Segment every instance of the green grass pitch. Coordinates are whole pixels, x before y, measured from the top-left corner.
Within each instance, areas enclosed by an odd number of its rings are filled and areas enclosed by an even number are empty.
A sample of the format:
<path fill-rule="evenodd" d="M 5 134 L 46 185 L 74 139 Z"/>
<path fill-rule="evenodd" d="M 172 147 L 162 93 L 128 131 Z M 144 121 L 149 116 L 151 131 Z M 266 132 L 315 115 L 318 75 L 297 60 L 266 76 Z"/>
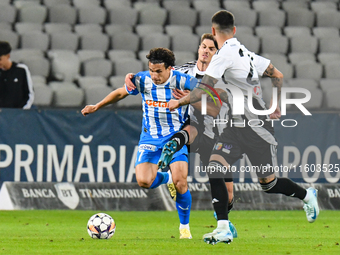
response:
<path fill-rule="evenodd" d="M 86 228 L 88 219 L 97 211 L 53 211 L 33 210 L 31 211 L 0 211 L 0 254 L 95 254 L 149 254 L 181 254 L 185 255 L 194 254 L 244 254 L 248 255 L 259 254 L 340 254 L 340 211 L 321 211 L 318 220 L 312 224 L 307 222 L 304 211 L 231 211 L 230 218 L 237 229 L 239 237 L 235 239 L 230 245 L 220 243 L 213 246 L 205 244 L 202 240 L 202 235 L 213 230 L 216 226 L 212 211 L 192 211 L 190 224 L 193 240 L 179 240 L 179 223 L 177 212 L 130 212 L 104 211 L 114 218 L 117 225 L 116 232 L 110 240 L 96 240 L 89 237 Z"/>

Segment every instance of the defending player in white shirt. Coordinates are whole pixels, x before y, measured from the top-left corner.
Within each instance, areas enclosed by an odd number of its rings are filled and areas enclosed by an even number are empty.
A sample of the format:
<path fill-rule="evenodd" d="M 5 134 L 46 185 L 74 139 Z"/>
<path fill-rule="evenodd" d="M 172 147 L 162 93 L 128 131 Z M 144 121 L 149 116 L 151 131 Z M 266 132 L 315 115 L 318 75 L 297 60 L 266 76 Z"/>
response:
<path fill-rule="evenodd" d="M 226 86 L 226 92 L 219 94 L 223 101 L 227 102 L 229 93 L 227 89 L 232 90 L 234 86 L 253 99 L 254 108 L 258 110 L 265 110 L 265 106 L 261 96 L 261 86 L 258 79 L 259 75 L 264 75 L 272 78 L 273 86 L 277 88 L 277 98 L 280 99 L 283 76 L 271 63 L 250 52 L 233 37 L 236 31 L 234 24 L 234 17 L 232 13 L 223 10 L 215 13 L 212 19 L 212 33 L 215 37 L 218 43 L 220 49 L 214 56 L 201 82 L 207 84 L 213 87 L 221 77 Z M 246 153 L 253 166 L 264 166 L 268 169 L 274 169 L 267 166 L 276 166 L 276 147 L 277 143 L 274 137 L 274 131 L 269 121 L 265 121 L 269 116 L 253 114 L 254 110 L 248 109 L 247 95 L 241 104 L 245 112 L 241 115 L 233 115 L 234 124 L 238 121 L 239 125 L 225 129 L 216 142 L 222 146 L 215 146 L 210 160 L 209 167 L 216 169 L 230 166 Z M 319 214 L 319 209 L 317 201 L 317 189 L 311 188 L 306 190 L 287 178 L 276 178 L 274 171 L 265 171 L 261 169 L 255 173 L 258 175 L 260 184 L 263 190 L 267 193 L 279 193 L 284 195 L 298 198 L 304 201 L 304 207 L 308 222 L 314 222 Z M 212 233 L 205 234 L 203 238 L 205 242 L 210 243 L 224 242 L 229 244 L 233 239 L 228 224 L 219 225 Z M 187 96 L 179 100 L 171 100 L 169 103 L 169 109 L 171 110 L 183 105 L 196 102 L 201 100 L 202 90 L 196 89 Z M 278 103 L 270 117 L 274 119 L 281 117 L 280 109 Z M 253 120 L 251 126 L 247 124 L 249 120 Z M 248 94 L 248 88 L 251 88 L 251 95 Z M 229 147 L 227 151 L 221 149 L 225 147 Z M 237 106 L 233 105 L 230 107 L 234 108 Z M 255 127 L 255 123 L 260 124 Z M 233 94 L 235 97 L 235 89 Z M 260 123 L 264 123 L 261 127 Z"/>

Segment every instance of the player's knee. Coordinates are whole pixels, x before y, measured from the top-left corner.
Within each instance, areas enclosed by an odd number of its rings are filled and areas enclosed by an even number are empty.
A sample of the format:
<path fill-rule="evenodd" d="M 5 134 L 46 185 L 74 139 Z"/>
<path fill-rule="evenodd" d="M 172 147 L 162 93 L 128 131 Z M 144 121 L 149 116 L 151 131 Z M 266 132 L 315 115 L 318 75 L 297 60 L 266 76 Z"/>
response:
<path fill-rule="evenodd" d="M 181 193 L 179 194 L 184 194 L 187 190 L 187 181 L 184 179 L 176 178 L 172 180 L 174 181 L 173 182 L 176 188 L 177 192 Z"/>
<path fill-rule="evenodd" d="M 148 178 L 137 178 L 137 182 L 139 186 L 143 188 L 148 188 L 146 189 L 150 188 L 150 187 L 152 183 L 152 181 Z"/>

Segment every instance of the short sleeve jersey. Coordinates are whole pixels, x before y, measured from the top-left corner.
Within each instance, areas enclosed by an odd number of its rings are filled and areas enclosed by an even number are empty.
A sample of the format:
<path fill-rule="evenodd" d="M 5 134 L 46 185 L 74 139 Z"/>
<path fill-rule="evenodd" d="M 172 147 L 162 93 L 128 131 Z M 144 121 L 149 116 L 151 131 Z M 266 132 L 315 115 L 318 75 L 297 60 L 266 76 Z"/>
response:
<path fill-rule="evenodd" d="M 265 103 L 262 98 L 262 91 L 259 76 L 262 76 L 264 72 L 270 64 L 270 60 L 260 56 L 248 50 L 235 38 L 232 38 L 225 41 L 224 45 L 221 48 L 213 57 L 206 71 L 206 74 L 217 79 L 223 78 L 222 79 L 224 83 L 233 85 L 241 89 L 244 95 L 248 97 L 248 89 L 251 88 L 252 92 L 252 96 L 262 108 L 265 108 Z M 245 100 L 245 113 L 249 120 L 257 117 L 255 116 L 248 111 L 247 100 Z"/>

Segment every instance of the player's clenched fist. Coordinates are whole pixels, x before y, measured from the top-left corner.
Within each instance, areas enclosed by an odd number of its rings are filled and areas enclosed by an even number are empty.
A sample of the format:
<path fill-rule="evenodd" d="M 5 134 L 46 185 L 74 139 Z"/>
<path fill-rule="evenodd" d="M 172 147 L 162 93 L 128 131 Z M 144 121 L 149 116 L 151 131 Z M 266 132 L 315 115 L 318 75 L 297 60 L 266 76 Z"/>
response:
<path fill-rule="evenodd" d="M 85 116 L 91 113 L 93 113 L 98 110 L 97 109 L 96 105 L 86 105 L 81 111 L 81 113 Z"/>
<path fill-rule="evenodd" d="M 180 101 L 176 100 L 171 99 L 168 103 L 168 107 L 170 111 L 177 109 L 179 106 L 179 102 Z"/>

